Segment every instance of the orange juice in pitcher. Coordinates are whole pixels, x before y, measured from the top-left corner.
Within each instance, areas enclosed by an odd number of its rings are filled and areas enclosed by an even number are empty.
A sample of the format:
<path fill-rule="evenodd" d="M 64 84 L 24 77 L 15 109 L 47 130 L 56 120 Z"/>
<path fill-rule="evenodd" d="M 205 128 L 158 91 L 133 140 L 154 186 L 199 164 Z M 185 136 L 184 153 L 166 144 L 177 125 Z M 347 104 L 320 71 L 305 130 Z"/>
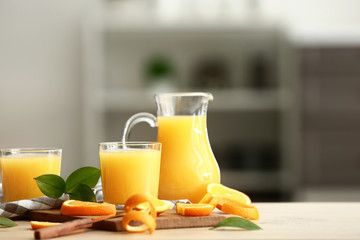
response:
<path fill-rule="evenodd" d="M 159 198 L 169 200 L 184 199 L 188 199 L 192 202 L 199 202 L 206 192 L 206 185 L 213 182 L 220 183 L 220 173 L 218 165 L 211 149 L 207 134 L 206 117 L 208 101 L 213 99 L 211 94 L 207 93 L 164 93 L 155 96 L 158 110 L 157 118 L 149 113 L 140 113 L 131 117 L 126 124 L 123 137 L 123 141 L 127 140 L 130 130 L 136 123 L 144 121 L 148 122 L 152 126 L 158 126 L 158 142 L 162 143 L 159 191 Z"/>
<path fill-rule="evenodd" d="M 206 123 L 206 116 L 175 116 L 173 117 L 158 117 L 159 130 L 158 131 L 158 141 L 164 145 L 162 156 L 165 162 L 161 165 L 160 178 L 160 187 L 159 198 L 176 199 L 187 198 L 193 202 L 198 202 L 205 195 L 207 184 L 211 182 L 220 182 L 220 176 L 217 164 L 207 140 Z"/>

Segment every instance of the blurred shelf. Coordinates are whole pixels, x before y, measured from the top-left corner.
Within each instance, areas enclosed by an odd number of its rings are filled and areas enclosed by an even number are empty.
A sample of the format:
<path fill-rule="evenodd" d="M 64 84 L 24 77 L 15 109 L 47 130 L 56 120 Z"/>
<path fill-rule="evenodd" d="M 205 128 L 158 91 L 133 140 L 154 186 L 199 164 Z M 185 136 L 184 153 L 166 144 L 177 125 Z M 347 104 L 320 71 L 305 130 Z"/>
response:
<path fill-rule="evenodd" d="M 255 34 L 258 36 L 264 36 L 273 35 L 279 32 L 280 28 L 276 26 L 258 25 L 247 25 L 245 24 L 241 25 L 235 24 L 231 25 L 227 24 L 216 24 L 212 25 L 194 24 L 187 24 L 167 25 L 163 24 L 143 23 L 137 23 L 131 24 L 123 23 L 119 21 L 114 21 L 110 20 L 105 22 L 104 27 L 105 32 L 126 34 L 124 35 L 129 36 L 133 34 L 137 36 L 146 36 L 147 38 L 162 35 L 168 35 L 166 34 L 185 36 L 188 34 L 202 35 L 205 34 L 215 34 L 219 37 L 221 37 L 217 34 L 241 34 L 245 38 Z M 153 34 L 160 34 L 158 35 L 151 35 Z"/>
<path fill-rule="evenodd" d="M 337 25 L 325 26 L 313 26 L 310 28 L 306 28 L 294 30 L 294 29 L 290 31 L 289 35 L 293 43 L 298 46 L 310 48 L 314 47 L 315 48 L 320 46 L 324 47 L 325 46 L 338 46 L 360 46 L 360 27 L 357 25 L 353 25 L 349 24 L 347 25 L 343 25 L 335 26 Z"/>
<path fill-rule="evenodd" d="M 148 36 L 148 33 L 167 33 L 182 34 L 193 33 L 197 34 L 210 33 L 219 33 L 240 32 L 248 34 L 255 33 L 272 33 L 278 30 L 282 27 L 275 23 L 248 20 L 239 22 L 240 21 L 218 21 L 209 23 L 204 21 L 193 19 L 183 19 L 180 21 L 171 21 L 171 22 L 160 19 L 153 16 L 140 16 L 135 19 L 129 19 L 119 12 L 107 10 L 101 14 L 97 15 L 98 19 L 98 22 L 102 21 L 103 30 L 110 32 L 127 33 L 134 33 Z"/>
<path fill-rule="evenodd" d="M 246 111 L 269 110 L 282 110 L 291 106 L 291 100 L 289 91 L 282 89 L 269 89 L 265 90 L 243 89 L 213 90 L 209 89 L 207 91 L 212 93 L 214 97 L 214 101 L 210 103 L 210 107 L 209 110 L 214 111 Z M 155 110 L 156 107 L 154 97 L 156 91 L 148 89 L 147 90 L 141 89 L 134 90 L 130 89 L 106 89 L 108 90 L 99 91 L 100 98 L 103 99 L 103 109 L 107 111 L 128 111 Z"/>

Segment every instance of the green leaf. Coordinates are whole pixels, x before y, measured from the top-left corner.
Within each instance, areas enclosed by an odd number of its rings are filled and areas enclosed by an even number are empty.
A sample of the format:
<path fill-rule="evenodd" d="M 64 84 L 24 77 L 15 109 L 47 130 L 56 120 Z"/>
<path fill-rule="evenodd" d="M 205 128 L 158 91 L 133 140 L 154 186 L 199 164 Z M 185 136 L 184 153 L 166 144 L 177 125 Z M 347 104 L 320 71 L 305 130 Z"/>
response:
<path fill-rule="evenodd" d="M 96 202 L 96 198 L 93 191 L 92 190 L 88 185 L 83 184 L 79 184 L 75 186 L 68 192 L 70 199 L 77 200 L 93 202 Z"/>
<path fill-rule="evenodd" d="M 234 227 L 241 228 L 247 230 L 257 230 L 261 229 L 259 226 L 252 222 L 246 219 L 238 217 L 230 217 L 221 221 L 215 226 L 211 228 L 210 229 L 210 230 L 221 227 Z"/>
<path fill-rule="evenodd" d="M 4 217 L 0 217 L 0 226 L 7 227 L 13 227 L 18 225 L 13 221 L 9 219 Z"/>
<path fill-rule="evenodd" d="M 47 196 L 53 198 L 57 198 L 61 197 L 65 190 L 66 186 L 65 182 L 60 176 L 53 174 L 46 174 L 40 176 L 36 178 L 34 178 L 41 192 Z"/>
<path fill-rule="evenodd" d="M 98 181 L 101 173 L 99 169 L 94 167 L 82 167 L 75 171 L 67 178 L 66 183 L 66 190 L 67 192 L 72 190 L 75 186 L 79 184 L 83 184 L 89 186 L 90 188 L 94 188 Z"/>

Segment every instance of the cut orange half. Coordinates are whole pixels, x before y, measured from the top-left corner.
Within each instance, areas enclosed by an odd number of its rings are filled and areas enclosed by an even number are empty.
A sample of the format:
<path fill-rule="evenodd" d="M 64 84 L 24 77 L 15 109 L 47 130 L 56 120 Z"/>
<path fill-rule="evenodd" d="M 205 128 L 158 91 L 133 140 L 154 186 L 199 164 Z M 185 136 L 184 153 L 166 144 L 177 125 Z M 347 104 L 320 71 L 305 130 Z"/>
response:
<path fill-rule="evenodd" d="M 207 193 L 201 201 L 201 202 L 206 203 L 210 203 L 214 197 L 221 199 L 226 198 L 231 200 L 237 202 L 244 204 L 249 205 L 251 204 L 251 200 L 247 195 L 242 192 L 232 189 L 221 184 L 215 183 L 209 183 L 207 187 Z"/>
<path fill-rule="evenodd" d="M 240 216 L 245 218 L 249 218 L 250 219 L 255 220 L 259 219 L 259 215 L 258 210 L 255 206 L 252 206 L 233 201 L 229 199 L 223 198 L 224 199 L 220 199 L 217 201 L 217 205 L 216 207 L 220 210 L 227 213 Z"/>
<path fill-rule="evenodd" d="M 210 214 L 213 210 L 215 207 L 215 206 L 208 204 L 203 204 L 197 203 L 199 204 L 193 204 L 177 203 L 176 206 L 176 212 L 184 216 L 206 216 Z"/>
<path fill-rule="evenodd" d="M 110 215 L 115 215 L 116 213 L 116 208 L 114 204 L 104 203 L 99 203 L 89 202 L 74 200 L 67 200 L 62 204 L 61 209 L 61 214 L 63 215 L 84 216 L 89 216 Z"/>
<path fill-rule="evenodd" d="M 33 230 L 41 229 L 42 228 L 49 227 L 61 224 L 62 223 L 55 222 L 39 221 L 30 221 L 31 226 Z"/>
<path fill-rule="evenodd" d="M 150 199 L 153 203 L 154 204 L 157 215 L 158 215 L 164 212 L 169 209 L 170 209 L 171 205 L 170 203 L 160 200 L 157 198 L 153 196 L 150 196 Z M 136 206 L 136 209 L 139 210 L 143 210 L 150 207 L 148 202 L 144 202 Z"/>

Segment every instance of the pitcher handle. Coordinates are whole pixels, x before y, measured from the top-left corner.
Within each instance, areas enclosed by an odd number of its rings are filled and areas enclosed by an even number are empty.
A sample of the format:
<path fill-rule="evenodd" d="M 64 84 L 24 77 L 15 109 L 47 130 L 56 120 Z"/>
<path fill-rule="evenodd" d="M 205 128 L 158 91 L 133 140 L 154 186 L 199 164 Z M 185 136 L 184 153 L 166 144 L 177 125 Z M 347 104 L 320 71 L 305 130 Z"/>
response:
<path fill-rule="evenodd" d="M 128 140 L 130 132 L 135 125 L 141 122 L 146 122 L 152 127 L 157 127 L 157 121 L 156 117 L 152 114 L 144 112 L 139 113 L 135 114 L 128 119 L 125 125 L 125 126 L 122 138 L 122 142 L 126 142 Z"/>

